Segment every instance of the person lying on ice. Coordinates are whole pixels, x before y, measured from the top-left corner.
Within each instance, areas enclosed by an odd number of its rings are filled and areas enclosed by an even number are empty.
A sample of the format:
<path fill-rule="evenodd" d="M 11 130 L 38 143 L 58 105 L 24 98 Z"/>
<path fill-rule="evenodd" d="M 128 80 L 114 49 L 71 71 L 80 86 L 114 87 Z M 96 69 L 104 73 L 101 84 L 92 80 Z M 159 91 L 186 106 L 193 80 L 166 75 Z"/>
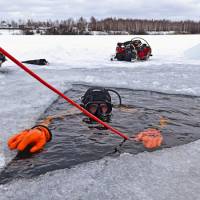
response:
<path fill-rule="evenodd" d="M 5 56 L 0 52 L 0 68 L 2 64 L 2 62 L 3 64 L 6 60 Z"/>
<path fill-rule="evenodd" d="M 77 114 L 77 109 L 74 109 L 67 113 L 68 114 L 60 115 L 50 116 L 43 120 L 42 122 L 30 129 L 27 129 L 11 137 L 8 141 L 8 146 L 11 150 L 15 149 L 19 151 L 23 151 L 28 148 L 31 153 L 39 152 L 45 145 L 48 142 L 52 139 L 52 134 L 48 127 L 52 120 L 57 118 L 61 118 L 67 115 Z M 105 122 L 109 122 L 111 117 L 112 109 L 113 106 L 111 101 L 111 97 L 108 91 L 109 89 L 102 88 L 98 87 L 92 87 L 94 88 L 89 88 L 81 99 L 82 104 L 80 105 L 88 111 L 100 119 Z M 142 132 L 141 132 L 135 136 L 134 140 L 138 141 L 142 141 L 146 148 L 153 148 L 157 147 L 161 145 L 163 139 L 161 134 L 159 130 L 155 129 L 148 129 Z M 90 123 L 94 123 L 93 119 L 88 119 L 83 122 Z M 115 92 L 118 96 L 120 100 L 121 105 L 121 99 L 119 94 L 115 90 L 110 90 L 110 91 Z M 164 124 L 166 121 L 161 122 L 160 120 L 160 125 Z M 131 112 L 136 112 L 133 108 Z M 131 109 L 127 109 L 130 113 Z"/>

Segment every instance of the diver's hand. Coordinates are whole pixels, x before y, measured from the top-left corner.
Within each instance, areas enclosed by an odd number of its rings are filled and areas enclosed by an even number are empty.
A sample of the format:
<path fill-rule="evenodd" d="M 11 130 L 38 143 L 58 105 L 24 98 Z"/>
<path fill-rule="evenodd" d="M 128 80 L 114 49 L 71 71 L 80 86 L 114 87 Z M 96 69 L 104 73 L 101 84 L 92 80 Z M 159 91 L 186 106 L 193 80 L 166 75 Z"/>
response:
<path fill-rule="evenodd" d="M 11 137 L 8 141 L 8 146 L 11 150 L 16 149 L 20 151 L 24 151 L 26 148 L 30 146 L 30 150 L 28 150 L 32 153 L 34 153 L 42 149 L 48 141 L 50 141 L 52 136 L 51 133 L 47 127 L 38 125 L 39 126 L 36 126 L 31 129 L 25 130 Z"/>
<path fill-rule="evenodd" d="M 151 128 L 152 129 L 148 129 L 137 134 L 134 139 L 137 141 L 142 141 L 144 146 L 147 148 L 155 148 L 160 146 L 163 140 L 163 138 L 161 132 L 159 130 Z"/>

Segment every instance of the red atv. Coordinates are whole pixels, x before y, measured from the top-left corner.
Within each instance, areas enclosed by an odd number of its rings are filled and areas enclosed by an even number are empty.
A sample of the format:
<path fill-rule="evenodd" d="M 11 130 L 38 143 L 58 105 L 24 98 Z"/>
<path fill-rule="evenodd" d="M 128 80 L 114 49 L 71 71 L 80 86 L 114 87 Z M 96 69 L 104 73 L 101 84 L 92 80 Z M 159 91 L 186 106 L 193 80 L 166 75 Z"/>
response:
<path fill-rule="evenodd" d="M 136 37 L 131 40 L 123 43 L 117 43 L 116 52 L 116 54 L 111 58 L 112 62 L 114 59 L 120 61 L 127 61 L 144 60 L 148 60 L 151 55 L 152 57 L 152 50 L 150 46 L 147 41 L 142 38 L 138 37 Z"/>

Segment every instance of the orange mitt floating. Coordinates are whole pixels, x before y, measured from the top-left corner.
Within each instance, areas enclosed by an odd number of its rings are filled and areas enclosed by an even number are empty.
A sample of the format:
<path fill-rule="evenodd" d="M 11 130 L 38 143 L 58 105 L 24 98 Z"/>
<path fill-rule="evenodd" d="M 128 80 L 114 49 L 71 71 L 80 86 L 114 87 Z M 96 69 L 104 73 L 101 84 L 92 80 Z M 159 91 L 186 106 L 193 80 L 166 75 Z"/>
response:
<path fill-rule="evenodd" d="M 160 131 L 156 129 L 151 128 L 153 129 L 148 129 L 144 131 L 141 132 L 135 136 L 135 140 L 138 141 L 142 141 L 144 146 L 147 148 L 155 148 L 160 146 L 163 140 L 163 138 Z"/>
<path fill-rule="evenodd" d="M 48 141 L 50 141 L 52 137 L 52 135 L 50 131 L 47 127 L 41 125 L 37 125 L 39 126 L 36 126 L 31 129 L 25 130 L 11 137 L 8 141 L 8 146 L 11 150 L 16 149 L 20 151 L 24 151 L 26 148 L 30 146 L 30 150 L 28 150 L 32 153 L 34 153 L 42 149 Z"/>

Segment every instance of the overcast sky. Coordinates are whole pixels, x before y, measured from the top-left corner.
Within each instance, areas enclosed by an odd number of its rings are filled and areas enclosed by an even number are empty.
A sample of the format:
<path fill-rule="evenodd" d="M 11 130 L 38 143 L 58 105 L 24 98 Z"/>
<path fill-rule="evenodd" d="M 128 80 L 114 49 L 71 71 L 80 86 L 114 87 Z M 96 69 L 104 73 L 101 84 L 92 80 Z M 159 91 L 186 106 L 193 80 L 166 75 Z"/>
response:
<path fill-rule="evenodd" d="M 88 19 L 92 16 L 94 16 L 100 19 L 108 17 L 116 17 L 144 19 L 163 19 L 180 20 L 184 20 L 188 19 L 200 21 L 200 0 L 0 0 L 0 20 L 15 19 L 13 20 L 24 19 L 36 19 L 43 20 L 50 19 L 54 20 L 59 19 L 65 19 L 70 17 L 77 18 L 82 16 Z"/>

